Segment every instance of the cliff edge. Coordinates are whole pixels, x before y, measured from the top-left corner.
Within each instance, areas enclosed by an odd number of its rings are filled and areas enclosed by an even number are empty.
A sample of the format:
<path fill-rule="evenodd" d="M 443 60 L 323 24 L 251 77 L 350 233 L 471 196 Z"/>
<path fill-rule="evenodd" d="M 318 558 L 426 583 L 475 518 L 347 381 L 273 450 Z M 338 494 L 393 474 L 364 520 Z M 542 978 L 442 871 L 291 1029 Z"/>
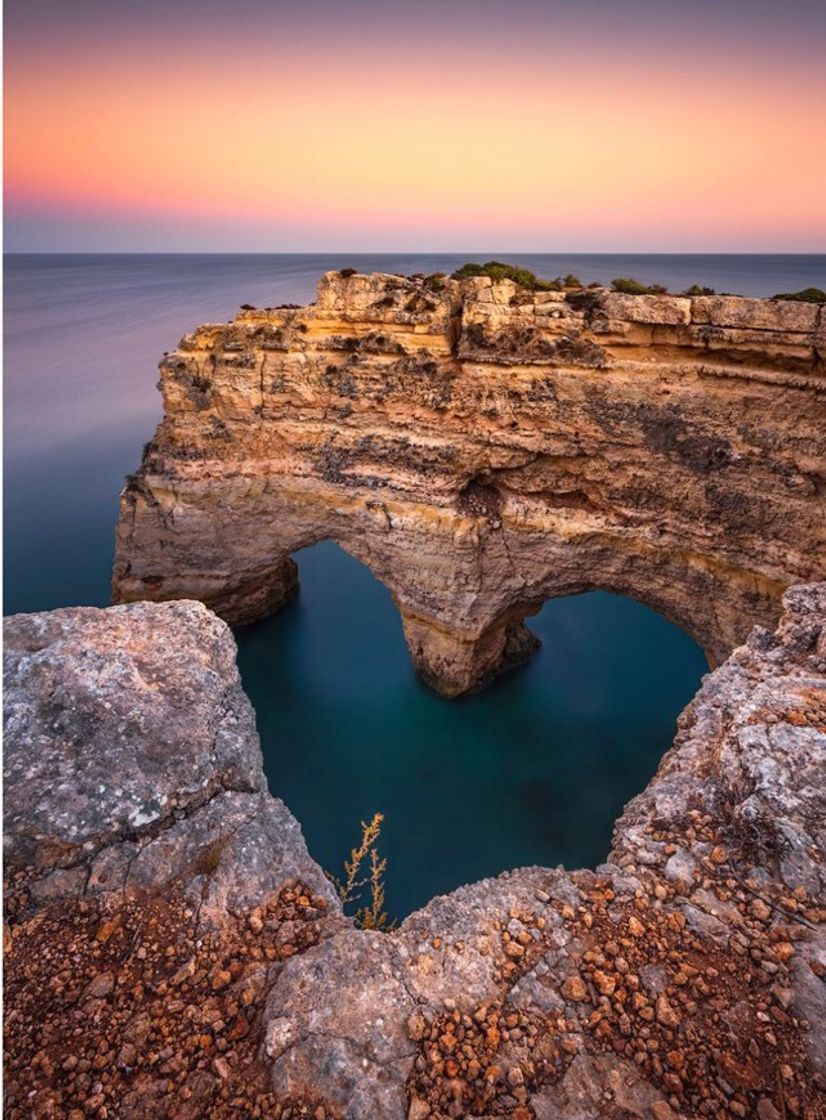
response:
<path fill-rule="evenodd" d="M 651 783 L 620 817 L 607 863 L 589 872 L 522 868 L 434 899 L 390 934 L 357 930 L 343 917 L 328 882 L 307 854 L 297 822 L 265 789 L 251 710 L 239 686 L 231 634 L 199 603 L 145 604 L 17 616 L 6 621 L 5 943 L 6 1114 L 13 1120 L 36 1117 L 190 1120 L 256 1116 L 324 1120 L 413 1120 L 507 1116 L 515 1120 L 671 1120 L 707 1117 L 824 1120 L 826 1108 L 826 584 L 787 591 L 777 631 L 758 628 L 704 684 L 680 720 L 678 736 Z"/>
<path fill-rule="evenodd" d="M 230 324 L 200 326 L 160 363 L 165 417 L 122 495 L 113 581 L 114 600 L 199 598 L 232 624 L 254 620 L 278 608 L 297 591 L 296 551 L 332 539 L 365 564 L 393 592 L 414 664 L 429 683 L 448 696 L 475 689 L 533 648 L 524 620 L 550 597 L 599 588 L 631 596 L 652 606 L 696 637 L 716 665 L 758 624 L 774 626 L 786 587 L 826 576 L 823 462 L 826 458 L 826 308 L 812 304 L 731 297 L 627 295 L 604 290 L 530 291 L 512 282 L 329 273 L 320 280 L 315 305 L 242 312 Z"/>

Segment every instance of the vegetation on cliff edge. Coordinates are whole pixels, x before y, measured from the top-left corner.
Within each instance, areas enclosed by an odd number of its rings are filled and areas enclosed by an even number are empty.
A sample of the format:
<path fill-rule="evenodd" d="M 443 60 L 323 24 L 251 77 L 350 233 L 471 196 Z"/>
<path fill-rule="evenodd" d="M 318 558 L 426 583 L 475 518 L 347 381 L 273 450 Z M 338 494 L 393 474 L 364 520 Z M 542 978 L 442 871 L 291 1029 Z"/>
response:
<path fill-rule="evenodd" d="M 560 278 L 549 280 L 539 278 L 531 271 L 525 268 L 496 261 L 489 261 L 484 264 L 469 262 L 458 269 L 451 275 L 453 279 L 461 280 L 477 277 L 489 277 L 492 281 L 510 280 L 520 286 L 535 291 L 561 291 L 565 286 L 564 281 Z M 576 280 L 575 276 L 569 279 Z"/>
<path fill-rule="evenodd" d="M 364 889 L 369 887 L 370 902 L 360 907 L 351 915 L 360 928 L 374 930 L 389 930 L 396 924 L 390 921 L 385 909 L 385 886 L 384 881 L 387 865 L 386 859 L 379 856 L 377 846 L 384 817 L 382 813 L 376 813 L 369 823 L 361 822 L 362 837 L 359 847 L 351 849 L 350 858 L 345 860 L 343 881 L 328 872 L 328 876 L 334 885 L 344 908 L 361 900 Z M 362 868 L 367 864 L 363 874 Z"/>
<path fill-rule="evenodd" d="M 613 291 L 620 293 L 634 295 L 652 295 L 667 294 L 668 290 L 666 286 L 660 284 L 646 285 L 636 279 L 629 277 L 620 277 L 612 280 L 611 285 Z"/>
<path fill-rule="evenodd" d="M 776 294 L 772 299 L 779 300 L 814 303 L 822 303 L 826 302 L 826 293 L 821 289 L 814 287 L 810 287 L 793 293 L 784 293 Z"/>

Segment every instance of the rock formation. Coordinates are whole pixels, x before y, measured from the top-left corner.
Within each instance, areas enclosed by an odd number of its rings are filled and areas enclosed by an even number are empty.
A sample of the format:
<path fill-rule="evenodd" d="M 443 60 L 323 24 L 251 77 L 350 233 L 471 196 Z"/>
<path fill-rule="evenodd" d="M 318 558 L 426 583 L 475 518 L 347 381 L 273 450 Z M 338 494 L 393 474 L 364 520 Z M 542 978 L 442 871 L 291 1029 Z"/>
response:
<path fill-rule="evenodd" d="M 703 683 L 655 777 L 618 820 L 609 860 L 592 872 L 524 868 L 435 899 L 389 934 L 358 930 L 346 921 L 287 809 L 265 792 L 252 716 L 239 686 L 228 629 L 197 603 L 139 604 L 102 611 L 82 608 L 13 618 L 6 623 L 7 1116 L 193 1120 L 255 1115 L 332 1120 L 413 1120 L 507 1116 L 515 1120 L 669 1120 L 706 1117 L 824 1120 L 826 1103 L 826 583 L 787 591 L 777 632 L 759 628 Z"/>
<path fill-rule="evenodd" d="M 75 609 L 7 618 L 4 631 L 5 796 L 4 1117 L 8 1120 L 187 1120 L 281 1116 L 283 1100 L 273 1093 L 268 1069 L 259 1057 L 263 1003 L 282 962 L 348 925 L 328 880 L 308 855 L 298 824 L 282 803 L 267 793 L 252 708 L 240 686 L 233 639 L 226 625 L 196 602 Z M 290 1098 L 293 1120 L 314 1115 L 317 1103 L 307 1094 Z"/>
<path fill-rule="evenodd" d="M 31 869 L 30 893 L 34 902 L 174 882 L 191 887 L 204 919 L 212 913 L 241 912 L 299 878 L 337 910 L 336 894 L 307 854 L 299 826 L 283 804 L 268 793 L 252 707 L 242 689 L 235 661 L 236 647 L 228 627 L 201 605 L 192 601 L 161 604 L 144 603 L 109 609 L 69 608 L 4 620 L 4 770 L 5 776 L 4 835 L 6 866 Z"/>
<path fill-rule="evenodd" d="M 293 552 L 330 538 L 367 565 L 395 596 L 414 663 L 426 679 L 447 696 L 473 689 L 533 648 L 524 620 L 549 597 L 602 588 L 643 600 L 693 635 L 717 664 L 758 624 L 774 625 L 786 586 L 825 575 L 823 463 L 826 459 L 826 308 L 811 304 L 728 297 L 631 296 L 602 290 L 528 291 L 513 282 L 328 273 L 319 283 L 317 303 L 308 307 L 242 311 L 231 324 L 200 327 L 160 364 L 166 416 L 122 494 L 113 585 L 115 601 L 197 597 L 234 625 L 278 609 L 298 588 Z"/>

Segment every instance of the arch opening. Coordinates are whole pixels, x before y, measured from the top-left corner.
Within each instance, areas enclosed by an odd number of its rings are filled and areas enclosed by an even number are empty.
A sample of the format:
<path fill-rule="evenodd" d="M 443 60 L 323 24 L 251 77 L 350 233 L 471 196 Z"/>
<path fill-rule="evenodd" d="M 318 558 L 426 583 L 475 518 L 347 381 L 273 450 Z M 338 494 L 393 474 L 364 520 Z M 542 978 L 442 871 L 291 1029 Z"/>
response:
<path fill-rule="evenodd" d="M 504 677 L 484 692 L 450 702 L 425 687 L 413 671 L 394 598 L 364 564 L 328 540 L 297 554 L 302 593 L 285 611 L 238 633 L 239 661 L 245 689 L 255 705 L 270 788 L 300 819 L 313 857 L 336 873 L 358 837 L 359 822 L 380 810 L 386 815 L 381 852 L 388 857 L 388 903 L 394 917 L 402 917 L 435 895 L 523 864 L 593 866 L 607 855 L 613 824 L 624 803 L 644 788 L 672 740 L 677 715 L 695 691 L 705 667 L 702 651 L 686 634 L 645 606 L 603 591 L 550 599 L 530 621 L 543 646 L 524 671 Z"/>

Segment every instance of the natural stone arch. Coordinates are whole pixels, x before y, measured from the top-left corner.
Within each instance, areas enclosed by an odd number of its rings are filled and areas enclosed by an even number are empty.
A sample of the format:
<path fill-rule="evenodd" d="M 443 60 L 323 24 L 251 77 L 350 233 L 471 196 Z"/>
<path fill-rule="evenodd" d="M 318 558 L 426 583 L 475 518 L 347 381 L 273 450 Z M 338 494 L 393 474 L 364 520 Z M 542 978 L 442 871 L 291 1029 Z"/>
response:
<path fill-rule="evenodd" d="M 786 586 L 824 575 L 825 324 L 817 306 L 732 298 L 628 297 L 610 293 L 525 292 L 509 282 L 444 282 L 329 274 L 320 282 L 317 304 L 301 309 L 241 312 L 232 324 L 200 328 L 160 365 L 166 417 L 122 495 L 113 586 L 115 600 L 200 598 L 231 623 L 249 622 L 279 608 L 297 589 L 293 552 L 324 539 L 336 540 L 389 588 L 401 613 L 406 639 L 418 671 L 438 690 L 451 696 L 476 688 L 531 648 L 522 620 L 548 598 L 598 587 L 628 595 L 655 608 L 695 637 L 715 664 L 746 637 L 753 624 L 774 624 Z"/>

